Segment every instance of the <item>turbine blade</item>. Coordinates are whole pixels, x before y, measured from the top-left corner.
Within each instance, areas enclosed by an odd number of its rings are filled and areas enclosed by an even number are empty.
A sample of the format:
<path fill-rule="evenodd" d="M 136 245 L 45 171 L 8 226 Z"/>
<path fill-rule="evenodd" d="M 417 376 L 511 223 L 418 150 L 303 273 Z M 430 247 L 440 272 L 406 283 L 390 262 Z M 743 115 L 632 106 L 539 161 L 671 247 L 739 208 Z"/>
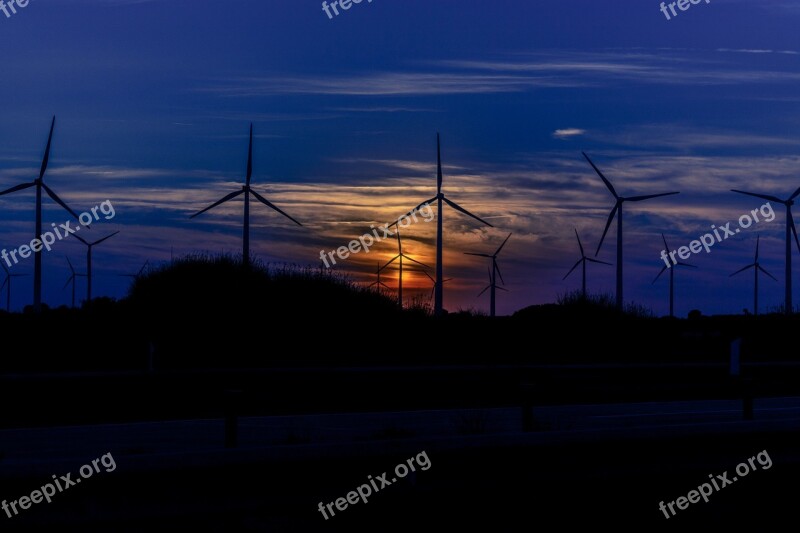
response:
<path fill-rule="evenodd" d="M 267 200 L 262 196 L 256 192 L 252 190 L 249 191 L 261 202 L 294 222 L 299 226 L 303 225 L 298 221 L 274 205 Z"/>
<path fill-rule="evenodd" d="M 90 246 L 90 244 L 76 233 L 72 233 L 73 238 L 74 237 L 84 244 L 88 246 Z"/>
<path fill-rule="evenodd" d="M 771 278 L 775 281 L 779 281 L 777 279 L 762 267 L 760 265 L 756 265 L 757 268 L 762 272 Z"/>
<path fill-rule="evenodd" d="M 411 215 L 415 212 L 419 210 L 419 208 L 425 205 L 428 205 L 437 200 L 439 198 L 436 196 L 426 201 L 421 203 L 417 206 L 405 214 L 401 216 L 393 223 L 387 227 L 392 227 L 398 224 L 400 220 L 407 217 Z"/>
<path fill-rule="evenodd" d="M 74 272 L 73 275 L 68 278 L 68 279 L 62 289 L 62 290 L 66 289 L 69 284 L 73 281 L 75 277 Z"/>
<path fill-rule="evenodd" d="M 512 234 L 513 233 L 509 233 L 508 237 L 506 237 L 506 238 L 501 245 L 497 250 L 494 255 L 496 256 L 499 255 L 499 254 L 509 239 Z"/>
<path fill-rule="evenodd" d="M 494 227 L 489 223 L 475 215 L 466 210 L 457 204 L 444 197 L 442 199 L 451 207 L 461 212 L 490 227 Z"/>
<path fill-rule="evenodd" d="M 599 260 L 598 260 L 591 258 L 586 257 L 585 260 L 586 260 L 593 263 L 602 264 L 610 266 L 614 266 L 612 265 L 614 264 Z"/>
<path fill-rule="evenodd" d="M 495 286 L 496 290 L 500 290 L 502 291 L 509 292 L 508 289 L 505 288 L 500 286 Z"/>
<path fill-rule="evenodd" d="M 428 273 L 429 272 L 425 270 L 421 271 L 434 283 L 435 283 L 435 279 Z"/>
<path fill-rule="evenodd" d="M 732 277 L 750 268 L 758 266 L 755 264 L 750 264 L 742 268 L 731 274 L 730 275 L 729 277 Z"/>
<path fill-rule="evenodd" d="M 73 266 L 69 258 L 65 256 L 66 259 L 68 263 L 70 269 L 73 275 L 75 274 L 75 271 Z"/>
<path fill-rule="evenodd" d="M 426 268 L 431 268 L 431 267 L 414 259 L 410 257 L 405 254 L 402 254 L 403 257 L 408 260 L 412 262 L 422 266 Z"/>
<path fill-rule="evenodd" d="M 665 249 L 666 252 L 669 253 L 671 251 L 669 247 L 665 238 L 664 234 L 662 232 L 662 238 L 664 243 Z"/>
<path fill-rule="evenodd" d="M 788 199 L 793 200 L 799 195 L 800 195 L 800 188 L 798 188 L 790 197 L 790 198 Z"/>
<path fill-rule="evenodd" d="M 190 216 L 190 219 L 194 218 L 212 209 L 217 206 L 230 200 L 238 196 L 244 192 L 244 189 L 231 193 L 214 203 L 202 210 Z"/>
<path fill-rule="evenodd" d="M 610 213 L 603 233 L 600 241 L 597 248 L 595 255 L 596 256 L 598 255 L 606 235 L 611 224 L 620 206 L 620 202 L 618 201 Z"/>
<path fill-rule="evenodd" d="M 574 228 L 575 233 L 579 246 L 582 258 L 583 257 L 585 257 L 585 255 L 583 247 L 576 228 Z"/>
<path fill-rule="evenodd" d="M 767 195 L 759 194 L 738 190 L 733 189 L 730 191 L 737 193 L 749 196 L 755 197 L 772 201 L 785 205 L 786 202 L 776 197 L 771 195 Z"/>
<path fill-rule="evenodd" d="M 592 161 L 585 152 L 582 152 L 583 155 L 595 171 L 600 177 L 614 197 L 614 198 L 618 200 L 619 196 L 610 182 L 603 174 L 599 169 Z"/>
<path fill-rule="evenodd" d="M 647 195 L 630 197 L 624 200 L 635 202 L 661 197 L 679 194 L 679 192 L 670 192 L 666 193 L 663 193 Z"/>
<path fill-rule="evenodd" d="M 582 263 L 584 259 L 583 258 L 578 260 L 575 264 L 569 271 L 562 279 L 562 281 L 566 280 L 573 271 Z"/>
<path fill-rule="evenodd" d="M 491 286 L 492 285 L 490 285 L 486 287 L 476 296 L 479 297 L 487 291 Z"/>
<path fill-rule="evenodd" d="M 120 233 L 119 229 L 118 231 L 115 232 L 104 237 L 103 238 L 92 243 L 92 247 L 93 246 L 97 245 L 103 242 Z"/>
<path fill-rule="evenodd" d="M 681 266 L 693 268 L 698 268 L 694 265 L 688 264 L 689 263 L 684 263 L 679 261 L 679 262 L 676 263 L 677 266 Z"/>
<path fill-rule="evenodd" d="M 30 183 L 26 183 L 15 186 L 0 192 L 0 196 L 12 193 L 17 191 L 26 189 L 34 186 L 36 182 L 28 182 Z"/>
<path fill-rule="evenodd" d="M 667 269 L 669 267 L 665 266 L 664 266 L 659 273 L 654 279 L 651 285 L 655 283 L 660 277 Z"/>
<path fill-rule="evenodd" d="M 39 179 L 41 181 L 44 175 L 48 165 L 51 147 L 51 143 L 54 129 L 55 121 L 56 116 L 53 116 L 52 121 L 45 152 L 40 170 Z"/>
<path fill-rule="evenodd" d="M 760 239 L 760 235 L 758 235 L 757 238 L 757 245 L 755 255 L 755 259 L 754 263 L 757 263 L 759 258 L 759 249 Z"/>
<path fill-rule="evenodd" d="M 489 254 L 473 253 L 464 253 L 464 255 L 476 256 L 481 257 L 487 258 L 491 258 L 493 256 L 487 255 Z"/>
<path fill-rule="evenodd" d="M 67 211 L 77 220 L 79 219 L 79 216 L 64 202 L 45 184 L 41 183 L 42 186 L 50 198 L 57 203 L 63 208 Z"/>
<path fill-rule="evenodd" d="M 790 208 L 788 211 L 788 221 L 790 224 L 793 235 L 798 249 L 799 252 L 800 250 L 800 241 L 798 238 L 798 236 L 795 224 L 791 210 Z"/>
<path fill-rule="evenodd" d="M 252 165 L 253 155 L 253 125 L 251 122 L 250 129 L 249 143 L 248 160 L 246 176 L 246 183 L 249 187 L 251 181 L 253 164 Z"/>
<path fill-rule="evenodd" d="M 385 264 L 379 268 L 379 271 L 381 271 L 387 267 L 395 261 L 400 258 L 400 255 L 398 255 L 396 256 L 390 260 Z"/>
<path fill-rule="evenodd" d="M 141 276 L 141 275 L 145 270 L 148 266 L 149 262 L 149 260 L 146 260 L 142 267 L 140 269 L 136 276 Z"/>
<path fill-rule="evenodd" d="M 500 277 L 501 281 L 503 284 L 504 285 L 505 283 L 498 264 L 497 264 L 496 260 L 493 260 L 494 266 L 497 272 L 497 273 Z"/>

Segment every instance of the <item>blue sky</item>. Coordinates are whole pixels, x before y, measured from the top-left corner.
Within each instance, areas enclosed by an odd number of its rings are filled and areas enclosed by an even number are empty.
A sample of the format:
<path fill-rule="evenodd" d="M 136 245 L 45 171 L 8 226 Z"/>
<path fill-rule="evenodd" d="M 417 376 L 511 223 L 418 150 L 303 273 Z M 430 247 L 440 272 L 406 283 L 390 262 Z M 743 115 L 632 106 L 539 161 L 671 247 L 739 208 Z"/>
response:
<path fill-rule="evenodd" d="M 781 0 L 702 2 L 667 22 L 656 1 L 456 1 L 376 0 L 355 5 L 332 20 L 312 0 L 139 0 L 35 0 L 8 19 L 0 13 L 0 71 L 3 75 L 0 123 L 0 188 L 35 178 L 52 114 L 58 116 L 47 182 L 78 212 L 110 198 L 116 208 L 116 219 L 96 226 L 98 239 L 106 230 L 122 232 L 95 250 L 95 294 L 123 296 L 127 281 L 115 274 L 135 272 L 146 259 L 157 262 L 188 251 L 240 251 L 241 203 L 233 203 L 190 221 L 187 216 L 238 187 L 244 177 L 249 122 L 256 124 L 254 184 L 259 192 L 304 223 L 299 229 L 262 205 L 253 206 L 253 249 L 263 260 L 317 265 L 320 249 L 332 250 L 435 194 L 435 135 L 441 131 L 446 194 L 497 227 L 491 230 L 447 209 L 445 245 L 446 307 L 487 309 L 488 297 L 475 298 L 485 283 L 487 265 L 461 252 L 494 250 L 510 231 L 514 233 L 499 261 L 509 292 L 499 295 L 498 311 L 505 314 L 533 303 L 545 303 L 579 285 L 579 277 L 560 280 L 578 258 L 573 227 L 593 254 L 614 201 L 580 153 L 586 150 L 623 195 L 679 190 L 681 195 L 625 207 L 625 296 L 662 314 L 667 311 L 667 280 L 650 285 L 660 268 L 661 231 L 676 248 L 762 204 L 726 191 L 735 188 L 787 196 L 800 186 L 800 5 Z M 783 297 L 783 213 L 778 215 L 691 259 L 697 270 L 677 272 L 677 311 L 739 312 L 752 301 L 751 276 L 731 281 L 727 275 L 751 261 L 757 233 L 762 236 L 762 264 L 782 282 L 762 282 L 761 306 L 779 306 Z M 14 248 L 33 238 L 33 193 L 26 191 L 0 199 L 3 247 Z M 66 254 L 82 266 L 84 251 L 80 243 L 64 242 L 45 257 L 45 300 L 53 306 L 68 302 Z M 404 233 L 407 254 L 434 265 L 434 224 L 422 223 Z M 391 259 L 396 249 L 389 243 L 348 260 L 343 268 L 359 280 L 369 281 L 376 261 Z M 614 268 L 590 268 L 589 290 L 613 292 Z M 32 286 L 24 279 L 14 281 L 14 308 L 31 302 Z M 615 241 L 611 233 L 597 258 L 613 262 Z M 428 281 L 416 273 L 405 284 L 427 294 Z M 45 223 L 66 221 L 58 207 L 47 208 Z M 32 260 L 13 267 L 18 273 L 32 272 Z"/>

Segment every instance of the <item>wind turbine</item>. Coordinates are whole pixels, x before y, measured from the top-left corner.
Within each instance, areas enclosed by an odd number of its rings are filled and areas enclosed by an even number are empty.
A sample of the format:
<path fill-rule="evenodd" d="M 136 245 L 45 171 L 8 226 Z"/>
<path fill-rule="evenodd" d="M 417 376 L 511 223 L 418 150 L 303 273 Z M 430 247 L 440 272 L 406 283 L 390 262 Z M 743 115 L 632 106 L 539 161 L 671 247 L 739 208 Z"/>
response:
<path fill-rule="evenodd" d="M 32 187 L 36 187 L 35 234 L 34 239 L 40 239 L 42 234 L 42 188 L 46 192 L 49 197 L 72 215 L 77 220 L 79 220 L 79 216 L 49 188 L 44 182 L 44 176 L 49 160 L 51 145 L 55 122 L 55 116 L 53 116 L 45 152 L 40 169 L 39 177 L 31 182 L 20 184 L 0 192 L 0 196 L 23 190 Z M 41 246 L 38 251 L 34 251 L 34 310 L 39 313 L 41 309 L 42 256 Z M 81 228 L 79 225 L 75 231 Z"/>
<path fill-rule="evenodd" d="M 660 197 L 678 194 L 680 192 L 672 192 L 638 196 L 628 197 L 619 196 L 610 182 L 586 154 L 582 152 L 583 155 L 602 180 L 615 199 L 615 204 L 609 215 L 604 231 L 596 252 L 595 256 L 598 255 L 609 228 L 616 214 L 617 217 L 617 247 L 616 251 L 617 255 L 616 268 L 616 303 L 618 310 L 622 311 L 623 305 L 623 205 L 627 201 L 634 202 L 638 202 Z"/>
<path fill-rule="evenodd" d="M 67 280 L 62 290 L 66 288 L 71 282 L 72 286 L 72 308 L 75 308 L 76 290 L 76 277 L 86 277 L 86 274 L 80 274 L 76 272 L 71 262 L 67 256 L 66 258 L 71 272 L 71 276 Z"/>
<path fill-rule="evenodd" d="M 771 195 L 766 195 L 732 189 L 732 192 L 755 197 L 782 204 L 786 209 L 785 251 L 785 312 L 787 315 L 792 314 L 793 310 L 792 300 L 791 253 L 791 237 L 793 233 L 799 251 L 800 249 L 800 243 L 791 210 L 794 201 L 800 194 L 800 187 L 788 199 L 784 200 Z"/>
<path fill-rule="evenodd" d="M 759 270 L 777 282 L 777 279 L 764 269 L 759 262 L 759 245 L 760 237 L 758 235 L 754 263 L 748 265 L 733 273 L 728 277 L 732 277 L 750 268 L 754 268 L 754 276 L 755 280 L 754 287 L 754 315 L 758 316 L 758 299 L 759 277 Z"/>
<path fill-rule="evenodd" d="M 5 272 L 6 275 L 2 285 L 0 285 L 0 291 L 7 286 L 7 312 L 10 312 L 12 280 L 15 277 L 21 277 L 29 275 L 27 274 L 11 274 L 7 267 L 1 261 L 0 264 Z"/>
<path fill-rule="evenodd" d="M 422 272 L 428 277 L 433 284 L 431 292 L 429 298 L 429 300 L 433 300 L 436 283 L 436 280 L 425 270 L 416 270 L 414 271 Z M 452 281 L 453 278 L 448 278 L 443 280 L 443 284 L 449 281 Z"/>
<path fill-rule="evenodd" d="M 495 317 L 494 308 L 494 298 L 495 290 L 498 289 L 503 291 L 508 292 L 506 288 L 496 285 L 496 277 L 493 277 L 493 273 L 487 267 L 487 271 L 489 278 L 489 284 L 476 296 L 479 297 L 489 289 L 491 289 L 492 301 L 491 317 Z M 497 272 L 499 273 L 499 269 Z M 502 282 L 502 275 L 501 280 Z"/>
<path fill-rule="evenodd" d="M 585 252 L 578 234 L 577 229 L 574 229 L 581 255 L 581 257 L 564 277 L 562 281 L 567 279 L 574 270 L 580 265 L 582 265 L 582 296 L 585 301 L 586 297 L 586 263 L 589 262 L 611 266 L 611 264 L 609 263 L 585 256 Z"/>
<path fill-rule="evenodd" d="M 87 254 L 87 275 L 86 273 L 87 281 L 87 302 L 91 302 L 92 296 L 92 251 L 93 247 L 118 234 L 121 231 L 117 231 L 91 243 L 88 242 L 76 234 L 72 235 L 88 247 Z"/>
<path fill-rule="evenodd" d="M 443 178 L 441 160 L 440 137 L 437 132 L 437 195 L 427 201 L 423 202 L 413 209 L 405 216 L 409 216 L 421 207 L 436 200 L 438 209 L 437 224 L 436 274 L 434 310 L 434 314 L 439 317 L 443 312 L 443 269 L 442 261 L 443 255 L 443 203 L 445 203 L 454 209 L 473 218 L 489 227 L 493 227 L 492 225 L 475 215 L 466 210 L 454 202 L 448 199 L 442 191 Z M 390 227 L 399 223 L 396 220 Z"/>
<path fill-rule="evenodd" d="M 670 272 L 669 277 L 669 300 L 670 318 L 674 317 L 674 272 L 676 267 L 680 266 L 692 268 L 696 268 L 696 266 L 678 261 L 678 262 L 670 267 L 665 265 L 653 281 L 653 285 L 665 271 L 669 268 Z M 670 249 L 663 233 L 662 232 L 662 237 L 666 251 L 670 251 Z"/>
<path fill-rule="evenodd" d="M 381 287 L 385 288 L 388 290 L 390 290 L 388 286 L 381 282 L 381 272 L 382 268 L 379 261 L 377 264 L 377 280 L 366 287 L 369 288 L 376 287 L 378 294 L 381 294 Z"/>
<path fill-rule="evenodd" d="M 396 231 L 398 246 L 398 254 L 379 269 L 382 270 L 386 268 L 395 261 L 399 259 L 398 300 L 398 305 L 402 310 L 403 306 L 403 258 L 429 269 L 428 266 L 406 255 L 403 251 L 400 233 L 398 224 Z"/>
<path fill-rule="evenodd" d="M 489 275 L 490 279 L 490 285 L 485 288 L 478 296 L 482 295 L 487 289 L 491 288 L 490 297 L 490 316 L 495 318 L 496 289 L 506 290 L 501 287 L 498 287 L 496 283 L 496 278 L 499 274 L 502 283 L 505 284 L 497 262 L 497 257 L 511 236 L 511 232 L 503 242 L 494 254 L 466 253 L 464 254 L 467 255 L 482 257 L 492 259 L 492 267 Z"/>
<path fill-rule="evenodd" d="M 248 156 L 248 160 L 245 183 L 240 190 L 229 194 L 202 210 L 190 216 L 190 218 L 194 218 L 207 211 L 215 207 L 244 194 L 243 240 L 243 263 L 247 268 L 250 264 L 250 196 L 251 194 L 259 201 L 294 222 L 300 227 L 302 224 L 277 207 L 251 188 L 250 184 L 252 175 L 253 157 L 253 126 L 251 122 L 250 129 L 250 135 Z"/>
<path fill-rule="evenodd" d="M 149 260 L 146 260 L 142 267 L 139 270 L 136 274 L 118 274 L 118 276 L 125 277 L 129 277 L 134 279 L 138 279 L 142 275 L 149 265 Z"/>

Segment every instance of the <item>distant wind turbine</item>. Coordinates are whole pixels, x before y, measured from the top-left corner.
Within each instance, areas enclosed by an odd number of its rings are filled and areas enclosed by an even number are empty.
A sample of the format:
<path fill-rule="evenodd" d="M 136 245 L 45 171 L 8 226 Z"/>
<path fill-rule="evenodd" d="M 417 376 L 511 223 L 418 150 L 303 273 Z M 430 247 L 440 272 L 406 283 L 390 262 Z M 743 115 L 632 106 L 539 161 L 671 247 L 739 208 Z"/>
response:
<path fill-rule="evenodd" d="M 582 298 L 586 300 L 586 263 L 589 262 L 611 266 L 611 264 L 606 262 L 594 259 L 586 256 L 576 228 L 575 233 L 578 243 L 581 255 L 581 257 L 564 277 L 562 281 L 567 279 L 574 270 L 580 265 L 582 265 Z"/>
<path fill-rule="evenodd" d="M 12 282 L 13 277 L 21 277 L 29 275 L 27 274 L 11 274 L 7 267 L 2 263 L 0 263 L 6 275 L 2 285 L 0 285 L 0 292 L 3 288 L 7 288 L 7 312 L 10 312 Z"/>
<path fill-rule="evenodd" d="M 660 197 L 678 194 L 680 192 L 672 192 L 638 196 L 628 197 L 619 196 L 610 182 L 586 154 L 582 152 L 584 156 L 589 163 L 602 180 L 615 199 L 615 204 L 609 215 L 604 231 L 596 252 L 595 256 L 598 255 L 609 228 L 616 214 L 617 217 L 616 282 L 616 304 L 618 309 L 622 311 L 623 303 L 623 210 L 623 205 L 625 201 L 638 202 Z"/>
<path fill-rule="evenodd" d="M 403 306 L 403 260 L 404 258 L 410 261 L 426 268 L 430 268 L 428 266 L 410 257 L 403 252 L 402 243 L 399 228 L 399 224 L 395 231 L 396 233 L 398 244 L 398 254 L 381 267 L 381 271 L 397 260 L 399 265 L 398 292 L 398 305 L 402 310 Z"/>
<path fill-rule="evenodd" d="M 67 256 L 66 258 L 71 272 L 71 276 L 67 280 L 62 290 L 71 284 L 72 284 L 72 300 L 71 307 L 75 309 L 76 291 L 76 277 L 85 277 L 88 275 L 84 274 L 76 273 L 76 272 L 71 262 Z"/>
<path fill-rule="evenodd" d="M 381 288 L 386 288 L 384 289 L 390 290 L 388 286 L 384 284 L 381 280 L 381 272 L 382 268 L 379 261 L 377 264 L 377 280 L 366 287 L 369 288 L 376 287 L 378 294 L 381 294 Z"/>
<path fill-rule="evenodd" d="M 207 211 L 226 202 L 244 194 L 243 241 L 243 261 L 245 266 L 249 266 L 251 261 L 250 252 L 250 195 L 253 195 L 260 202 L 281 214 L 295 223 L 300 227 L 302 224 L 277 207 L 251 188 L 250 184 L 252 175 L 253 159 L 253 126 L 251 123 L 250 128 L 250 136 L 248 156 L 248 160 L 245 183 L 240 190 L 229 194 L 202 210 L 190 216 L 190 218 L 194 218 Z"/>
<path fill-rule="evenodd" d="M 429 300 L 433 300 L 436 284 L 436 280 L 425 270 L 416 270 L 416 271 L 424 273 L 430 280 L 433 284 L 430 295 L 429 296 Z M 452 281 L 453 278 L 448 278 L 443 280 L 443 284 L 447 282 Z"/>
<path fill-rule="evenodd" d="M 497 289 L 508 292 L 508 290 L 496 284 L 496 277 L 493 277 L 491 270 L 487 266 L 487 272 L 489 279 L 489 284 L 476 296 L 479 297 L 488 290 L 491 289 L 493 295 Z M 492 307 L 491 317 L 495 317 L 494 307 Z M 501 278 L 502 281 L 502 275 Z"/>
<path fill-rule="evenodd" d="M 149 265 L 149 260 L 148 258 L 136 274 L 118 274 L 118 276 L 123 277 L 127 277 L 135 279 L 137 279 L 142 276 L 142 275 L 148 267 Z"/>
<path fill-rule="evenodd" d="M 443 264 L 442 260 L 443 256 L 443 203 L 448 204 L 452 208 L 460 212 L 469 216 L 487 226 L 492 227 L 492 225 L 448 199 L 442 191 L 443 177 L 441 160 L 440 137 L 437 132 L 437 195 L 414 208 L 405 216 L 409 216 L 424 205 L 437 201 L 437 238 L 436 261 L 436 279 L 435 290 L 434 313 L 437 317 L 443 313 L 443 281 Z M 396 225 L 396 222 L 389 227 Z"/>
<path fill-rule="evenodd" d="M 496 283 L 496 278 L 499 274 L 502 283 L 505 284 L 497 262 L 497 257 L 511 236 L 511 232 L 499 247 L 494 254 L 469 253 L 465 253 L 465 255 L 477 256 L 491 259 L 492 263 L 491 270 L 489 274 L 490 278 L 490 285 L 485 288 L 478 296 L 482 295 L 487 289 L 491 289 L 490 296 L 490 316 L 495 318 L 496 289 L 506 290 L 501 287 L 498 287 Z"/>
<path fill-rule="evenodd" d="M 791 236 L 793 235 L 799 251 L 800 249 L 800 243 L 791 210 L 795 200 L 800 194 L 800 187 L 788 199 L 784 200 L 771 195 L 758 194 L 734 189 L 732 192 L 768 200 L 784 205 L 786 209 L 785 250 L 785 312 L 787 315 L 792 314 L 793 310 L 792 297 L 792 275 L 791 266 L 792 262 L 791 258 L 792 254 L 791 249 Z"/>
<path fill-rule="evenodd" d="M 77 220 L 79 220 L 78 215 L 49 188 L 44 182 L 44 176 L 48 165 L 55 122 L 55 115 L 52 120 L 45 152 L 40 169 L 39 177 L 31 182 L 20 184 L 0 192 L 0 196 L 27 189 L 31 187 L 36 187 L 35 222 L 35 239 L 41 239 L 42 231 L 42 188 L 51 199 L 62 207 L 68 212 Z M 40 246 L 39 250 L 34 252 L 34 310 L 40 313 L 41 307 L 42 263 L 42 252 Z M 75 230 L 81 229 L 79 225 Z"/>
<path fill-rule="evenodd" d="M 669 316 L 674 318 L 674 275 L 675 269 L 679 266 L 693 268 L 697 268 L 696 266 L 679 261 L 670 267 L 665 265 L 653 281 L 653 285 L 665 271 L 669 268 Z M 663 233 L 662 234 L 662 238 L 665 246 L 664 250 L 669 251 L 670 249 Z"/>
<path fill-rule="evenodd" d="M 91 243 L 88 242 L 76 234 L 72 235 L 87 246 L 87 275 L 86 273 L 87 281 L 87 302 L 91 302 L 92 298 L 92 251 L 93 247 L 118 234 L 121 231 L 117 231 L 109 235 Z"/>
<path fill-rule="evenodd" d="M 777 282 L 777 279 L 762 267 L 759 262 L 759 246 L 760 236 L 758 236 L 754 262 L 742 268 L 730 275 L 732 277 L 753 267 L 754 271 L 754 315 L 757 316 L 759 307 L 758 306 L 759 272 L 759 270 Z"/>

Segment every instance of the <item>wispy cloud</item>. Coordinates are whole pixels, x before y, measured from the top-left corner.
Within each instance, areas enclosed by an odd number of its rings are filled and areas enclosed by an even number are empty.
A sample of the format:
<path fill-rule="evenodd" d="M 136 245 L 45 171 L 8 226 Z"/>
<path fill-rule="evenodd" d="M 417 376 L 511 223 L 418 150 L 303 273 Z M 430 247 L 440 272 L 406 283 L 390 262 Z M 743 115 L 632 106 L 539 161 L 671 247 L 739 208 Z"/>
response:
<path fill-rule="evenodd" d="M 575 128 L 567 128 L 565 129 L 558 129 L 553 132 L 552 137 L 559 139 L 567 139 L 572 137 L 581 136 L 586 134 L 586 130 Z"/>

